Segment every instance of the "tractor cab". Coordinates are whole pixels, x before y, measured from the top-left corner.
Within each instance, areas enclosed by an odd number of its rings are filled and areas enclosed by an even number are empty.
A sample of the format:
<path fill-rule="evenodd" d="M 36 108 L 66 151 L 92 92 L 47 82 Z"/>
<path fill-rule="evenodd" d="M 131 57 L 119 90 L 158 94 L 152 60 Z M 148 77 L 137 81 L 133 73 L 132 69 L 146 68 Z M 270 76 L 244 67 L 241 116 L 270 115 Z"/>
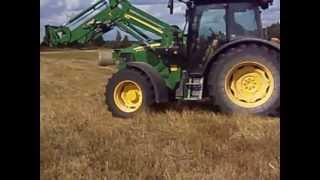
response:
<path fill-rule="evenodd" d="M 260 8 L 266 8 L 264 4 L 259 3 L 259 1 L 245 0 L 247 1 L 225 1 L 213 1 L 206 0 L 202 1 L 193 1 L 189 5 L 186 15 L 188 19 L 189 24 L 187 46 L 187 57 L 189 57 L 189 66 L 191 71 L 195 71 L 206 62 L 209 55 L 223 45 L 229 42 L 243 38 L 256 38 L 263 39 L 263 33 L 260 12 Z"/>

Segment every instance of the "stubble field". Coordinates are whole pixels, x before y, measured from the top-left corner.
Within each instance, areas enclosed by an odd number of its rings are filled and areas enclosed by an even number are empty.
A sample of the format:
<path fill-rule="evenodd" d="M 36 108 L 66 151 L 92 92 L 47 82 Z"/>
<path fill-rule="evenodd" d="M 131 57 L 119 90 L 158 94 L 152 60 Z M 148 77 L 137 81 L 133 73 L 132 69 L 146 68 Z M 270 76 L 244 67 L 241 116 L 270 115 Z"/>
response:
<path fill-rule="evenodd" d="M 212 111 L 207 105 L 197 104 L 172 104 L 156 108 L 147 114 L 142 114 L 132 119 L 121 119 L 112 117 L 104 102 L 104 88 L 109 77 L 117 70 L 112 66 L 102 68 L 97 66 L 97 51 L 68 51 L 59 53 L 40 53 L 41 80 L 40 88 L 41 107 L 41 126 L 40 133 L 41 147 L 40 154 L 41 179 L 46 180 L 56 179 L 67 180 L 115 180 L 119 179 L 138 180 L 168 180 L 191 179 L 198 180 L 202 179 L 247 180 L 268 180 L 279 179 L 280 171 L 280 118 L 264 118 L 247 115 L 221 115 Z"/>

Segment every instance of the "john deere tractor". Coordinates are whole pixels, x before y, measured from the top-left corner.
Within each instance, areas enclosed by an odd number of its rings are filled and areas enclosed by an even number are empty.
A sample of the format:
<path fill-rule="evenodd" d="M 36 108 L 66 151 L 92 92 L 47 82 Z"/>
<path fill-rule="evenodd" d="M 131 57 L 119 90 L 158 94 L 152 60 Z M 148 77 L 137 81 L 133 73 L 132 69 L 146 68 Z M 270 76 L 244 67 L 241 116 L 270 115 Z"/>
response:
<path fill-rule="evenodd" d="M 131 117 L 154 104 L 176 101 L 199 101 L 207 98 L 212 105 L 218 107 L 223 112 L 243 112 L 264 115 L 278 115 L 280 107 L 280 44 L 264 39 L 260 14 L 262 10 L 266 9 L 272 4 L 272 0 L 178 0 L 186 5 L 186 27 L 182 29 L 175 25 L 171 25 L 135 7 L 127 0 L 110 0 L 108 1 L 100 1 L 85 10 L 62 26 L 46 26 L 46 33 L 45 42 L 51 46 L 62 46 L 78 43 L 85 43 L 98 37 L 116 27 L 130 34 L 137 39 L 137 43 L 127 48 L 119 49 L 114 49 L 112 57 L 119 70 L 107 82 L 105 95 L 108 108 L 114 116 Z M 171 15 L 174 10 L 174 0 L 169 0 L 168 5 Z"/>

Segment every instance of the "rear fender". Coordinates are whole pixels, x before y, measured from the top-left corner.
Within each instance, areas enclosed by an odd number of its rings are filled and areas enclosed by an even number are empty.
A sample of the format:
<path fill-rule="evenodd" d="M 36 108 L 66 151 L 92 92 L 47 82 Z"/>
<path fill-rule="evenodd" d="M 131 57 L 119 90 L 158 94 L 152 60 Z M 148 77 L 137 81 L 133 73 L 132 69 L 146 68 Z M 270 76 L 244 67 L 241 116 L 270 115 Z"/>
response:
<path fill-rule="evenodd" d="M 215 61 L 220 54 L 224 52 L 230 48 L 237 46 L 241 44 L 246 44 L 253 43 L 265 45 L 271 48 L 272 48 L 280 53 L 280 44 L 262 39 L 252 38 L 243 38 L 241 39 L 232 41 L 223 45 L 216 50 L 210 57 L 208 61 L 206 61 L 204 72 L 201 72 L 206 74 L 210 68 L 211 64 Z"/>

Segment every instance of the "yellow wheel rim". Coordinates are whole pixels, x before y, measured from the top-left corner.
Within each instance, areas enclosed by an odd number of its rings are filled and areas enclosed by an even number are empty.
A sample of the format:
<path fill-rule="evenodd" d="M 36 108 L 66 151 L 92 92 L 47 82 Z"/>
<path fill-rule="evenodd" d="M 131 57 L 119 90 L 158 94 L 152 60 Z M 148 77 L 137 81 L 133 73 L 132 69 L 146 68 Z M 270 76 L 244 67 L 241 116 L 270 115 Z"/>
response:
<path fill-rule="evenodd" d="M 233 103 L 245 108 L 254 108 L 259 106 L 265 103 L 269 100 L 273 93 L 274 87 L 274 80 L 271 71 L 264 65 L 258 62 L 246 61 L 247 62 L 242 62 L 234 66 L 227 74 L 225 81 L 225 90 L 227 95 Z"/>
<path fill-rule="evenodd" d="M 114 101 L 117 107 L 122 111 L 128 113 L 134 112 L 138 110 L 141 107 L 143 99 L 141 87 L 136 83 L 135 82 L 128 80 L 124 80 L 126 81 L 122 81 L 115 87 L 113 97 L 114 97 Z"/>

